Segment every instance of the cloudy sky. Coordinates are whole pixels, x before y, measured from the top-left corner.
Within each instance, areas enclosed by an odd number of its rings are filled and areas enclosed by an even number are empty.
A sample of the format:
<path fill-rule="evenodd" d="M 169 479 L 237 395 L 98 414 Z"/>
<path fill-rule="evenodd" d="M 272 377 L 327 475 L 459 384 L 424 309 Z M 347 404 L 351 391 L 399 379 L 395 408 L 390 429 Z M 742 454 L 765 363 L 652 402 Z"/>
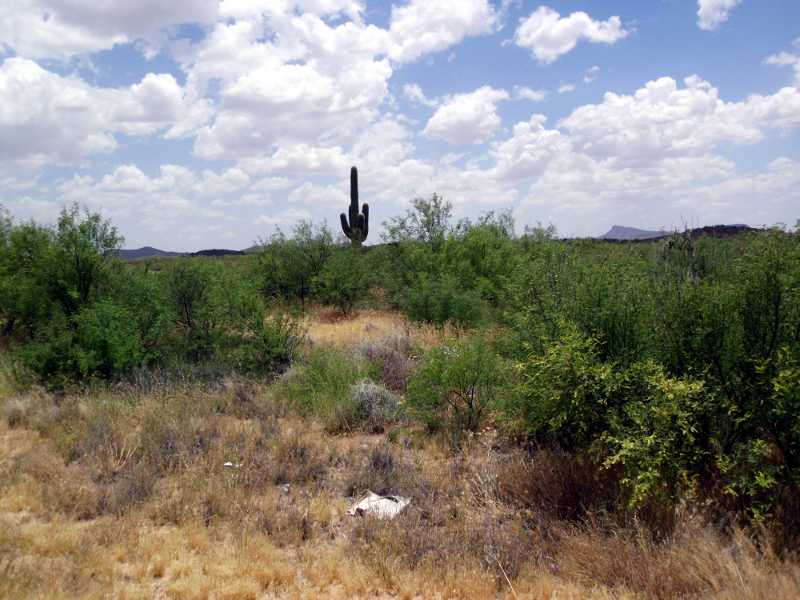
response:
<path fill-rule="evenodd" d="M 149 245 L 176 250 L 247 246 L 279 226 L 287 230 L 299 219 L 325 220 L 338 229 L 338 213 L 347 208 L 349 166 L 359 166 L 362 199 L 371 202 L 372 240 L 378 237 L 381 221 L 404 210 L 412 198 L 438 192 L 453 203 L 459 217 L 512 208 L 519 228 L 529 223 L 555 223 L 561 236 L 600 235 L 614 223 L 650 228 L 720 223 L 793 224 L 800 216 L 800 2 L 794 0 L 582 0 L 344 0 L 3 0 L 0 4 L 0 202 L 15 218 L 51 221 L 63 205 L 78 202 L 111 218 L 126 238 L 126 247 Z"/>

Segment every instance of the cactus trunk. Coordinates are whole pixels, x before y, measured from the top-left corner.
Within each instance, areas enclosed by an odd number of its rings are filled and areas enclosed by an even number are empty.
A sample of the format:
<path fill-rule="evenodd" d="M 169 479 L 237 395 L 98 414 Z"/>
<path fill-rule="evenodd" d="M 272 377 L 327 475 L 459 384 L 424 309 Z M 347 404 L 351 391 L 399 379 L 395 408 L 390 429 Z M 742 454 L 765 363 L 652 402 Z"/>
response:
<path fill-rule="evenodd" d="M 366 240 L 368 233 L 369 211 L 369 207 L 367 203 L 363 203 L 361 213 L 359 213 L 358 200 L 358 176 L 357 169 L 354 165 L 351 169 L 350 186 L 350 196 L 351 200 L 347 216 L 342 212 L 340 216 L 343 233 L 351 240 L 353 245 L 359 246 Z"/>

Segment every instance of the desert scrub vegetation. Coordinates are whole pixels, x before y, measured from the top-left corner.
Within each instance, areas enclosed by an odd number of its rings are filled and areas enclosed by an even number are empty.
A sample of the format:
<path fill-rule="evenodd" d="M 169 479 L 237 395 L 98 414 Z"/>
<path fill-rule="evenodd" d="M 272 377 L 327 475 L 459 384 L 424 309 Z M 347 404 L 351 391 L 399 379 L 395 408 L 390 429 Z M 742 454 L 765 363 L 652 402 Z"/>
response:
<path fill-rule="evenodd" d="M 294 407 L 300 414 L 321 419 L 330 433 L 337 433 L 360 430 L 379 433 L 398 416 L 400 398 L 380 381 L 382 374 L 378 362 L 370 362 L 357 352 L 328 347 L 316 347 L 309 350 L 295 362 L 294 366 L 281 377 L 273 387 L 274 398 Z"/>
<path fill-rule="evenodd" d="M 276 312 L 268 316 L 264 298 L 241 270 L 219 261 L 179 259 L 157 270 L 127 266 L 114 256 L 122 241 L 115 228 L 96 214 L 84 213 L 77 206 L 63 210 L 55 227 L 6 222 L 0 240 L 0 312 L 10 355 L 22 377 L 26 375 L 51 389 L 62 389 L 70 384 L 96 380 L 112 381 L 132 376 L 136 371 L 149 368 L 172 369 L 214 364 L 218 372 L 229 371 L 263 373 L 277 372 L 287 366 L 302 334 L 294 321 Z"/>
<path fill-rule="evenodd" d="M 334 242 L 326 226 L 300 222 L 289 237 L 277 231 L 254 254 L 232 260 L 193 258 L 124 263 L 114 257 L 121 240 L 111 224 L 78 208 L 66 209 L 53 227 L 0 219 L 0 597 L 343 597 L 389 595 L 408 597 L 793 598 L 800 595 L 797 555 L 800 526 L 800 248 L 797 231 L 778 228 L 722 239 L 681 233 L 650 243 L 614 244 L 590 240 L 557 240 L 553 229 L 528 229 L 518 236 L 508 213 L 453 223 L 450 204 L 437 196 L 415 201 L 410 211 L 385 223 L 386 244 L 357 248 Z M 347 507 L 367 491 L 411 497 L 411 505 L 394 521 L 348 518 Z"/>
<path fill-rule="evenodd" d="M 490 409 L 498 403 L 498 396 L 508 389 L 507 369 L 502 359 L 487 344 L 486 339 L 475 336 L 461 339 L 433 349 L 427 354 L 411 379 L 406 399 L 407 412 L 424 424 L 430 431 L 445 430 L 452 444 L 457 445 L 462 432 L 475 432 L 483 423 Z"/>

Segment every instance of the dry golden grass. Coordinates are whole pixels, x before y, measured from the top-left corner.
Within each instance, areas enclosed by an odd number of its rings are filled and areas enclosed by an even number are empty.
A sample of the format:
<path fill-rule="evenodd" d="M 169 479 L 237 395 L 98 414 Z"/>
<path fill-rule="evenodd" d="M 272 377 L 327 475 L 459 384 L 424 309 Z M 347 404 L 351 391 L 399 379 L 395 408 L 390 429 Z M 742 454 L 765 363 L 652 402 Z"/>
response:
<path fill-rule="evenodd" d="M 389 338 L 401 337 L 408 338 L 413 344 L 422 348 L 429 348 L 440 343 L 444 339 L 457 335 L 458 331 L 451 327 L 441 329 L 428 325 L 419 325 L 411 323 L 399 313 L 385 310 L 371 310 L 361 311 L 350 316 L 344 316 L 340 313 L 331 309 L 318 309 L 310 313 L 303 323 L 309 338 L 314 344 L 328 344 L 343 347 L 352 347 L 365 342 L 381 342 Z"/>
<path fill-rule="evenodd" d="M 388 435 L 329 435 L 321 422 L 300 417 L 276 401 L 267 386 L 232 378 L 214 386 L 187 383 L 115 389 L 57 398 L 35 391 L 20 396 L 9 386 L 0 397 L 0 598 L 251 599 L 282 598 L 482 598 L 664 600 L 691 598 L 783 600 L 800 598 L 800 565 L 760 550 L 744 535 L 724 536 L 689 516 L 682 516 L 672 538 L 657 543 L 644 527 L 602 518 L 603 482 L 568 458 L 540 452 L 531 457 L 487 432 L 469 440 L 457 456 L 433 438 L 411 432 L 392 443 Z M 367 312 L 349 320 L 329 323 L 323 314 L 308 322 L 312 341 L 345 347 L 405 334 L 422 347 L 453 333 L 413 328 L 389 312 Z M 411 496 L 411 506 L 393 522 L 350 517 L 345 513 L 353 498 L 367 489 Z"/>
<path fill-rule="evenodd" d="M 326 437 L 320 428 L 293 418 L 276 419 L 270 450 L 259 450 L 265 433 L 254 420 L 225 416 L 218 425 L 219 443 L 159 476 L 148 499 L 115 515 L 98 508 L 90 518 L 79 518 L 81 511 L 53 493 L 76 498 L 75 488 L 96 488 L 91 469 L 82 459 L 68 466 L 47 438 L 29 430 L 0 427 L 0 598 L 317 598 L 390 597 L 413 598 L 678 598 L 800 598 L 800 569 L 761 553 L 745 538 L 726 539 L 688 520 L 669 544 L 656 544 L 643 531 L 619 530 L 610 533 L 598 527 L 550 522 L 541 530 L 496 497 L 489 482 L 505 460 L 488 457 L 480 442 L 458 460 L 434 445 L 412 450 L 389 445 L 379 436 Z M 380 487 L 382 482 L 414 497 L 415 503 L 397 521 L 385 522 L 347 517 L 345 489 L 362 486 Z M 260 453 L 282 455 L 284 472 L 278 479 Z M 224 457 L 242 461 L 240 469 L 221 468 Z M 288 490 L 275 482 L 287 478 Z"/>

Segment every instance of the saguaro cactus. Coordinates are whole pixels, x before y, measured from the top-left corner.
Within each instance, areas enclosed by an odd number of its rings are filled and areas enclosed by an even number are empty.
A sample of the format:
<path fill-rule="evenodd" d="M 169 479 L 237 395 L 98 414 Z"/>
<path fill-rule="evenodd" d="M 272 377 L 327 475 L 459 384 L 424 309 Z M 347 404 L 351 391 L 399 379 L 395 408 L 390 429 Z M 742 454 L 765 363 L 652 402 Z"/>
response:
<path fill-rule="evenodd" d="M 349 218 L 342 212 L 340 216 L 342 229 L 344 233 L 351 241 L 353 245 L 359 246 L 366 240 L 368 233 L 369 207 L 367 203 L 362 204 L 362 214 L 359 213 L 358 204 L 358 176 L 357 169 L 354 165 L 351 169 L 351 191 L 350 189 L 351 200 L 349 208 Z"/>

